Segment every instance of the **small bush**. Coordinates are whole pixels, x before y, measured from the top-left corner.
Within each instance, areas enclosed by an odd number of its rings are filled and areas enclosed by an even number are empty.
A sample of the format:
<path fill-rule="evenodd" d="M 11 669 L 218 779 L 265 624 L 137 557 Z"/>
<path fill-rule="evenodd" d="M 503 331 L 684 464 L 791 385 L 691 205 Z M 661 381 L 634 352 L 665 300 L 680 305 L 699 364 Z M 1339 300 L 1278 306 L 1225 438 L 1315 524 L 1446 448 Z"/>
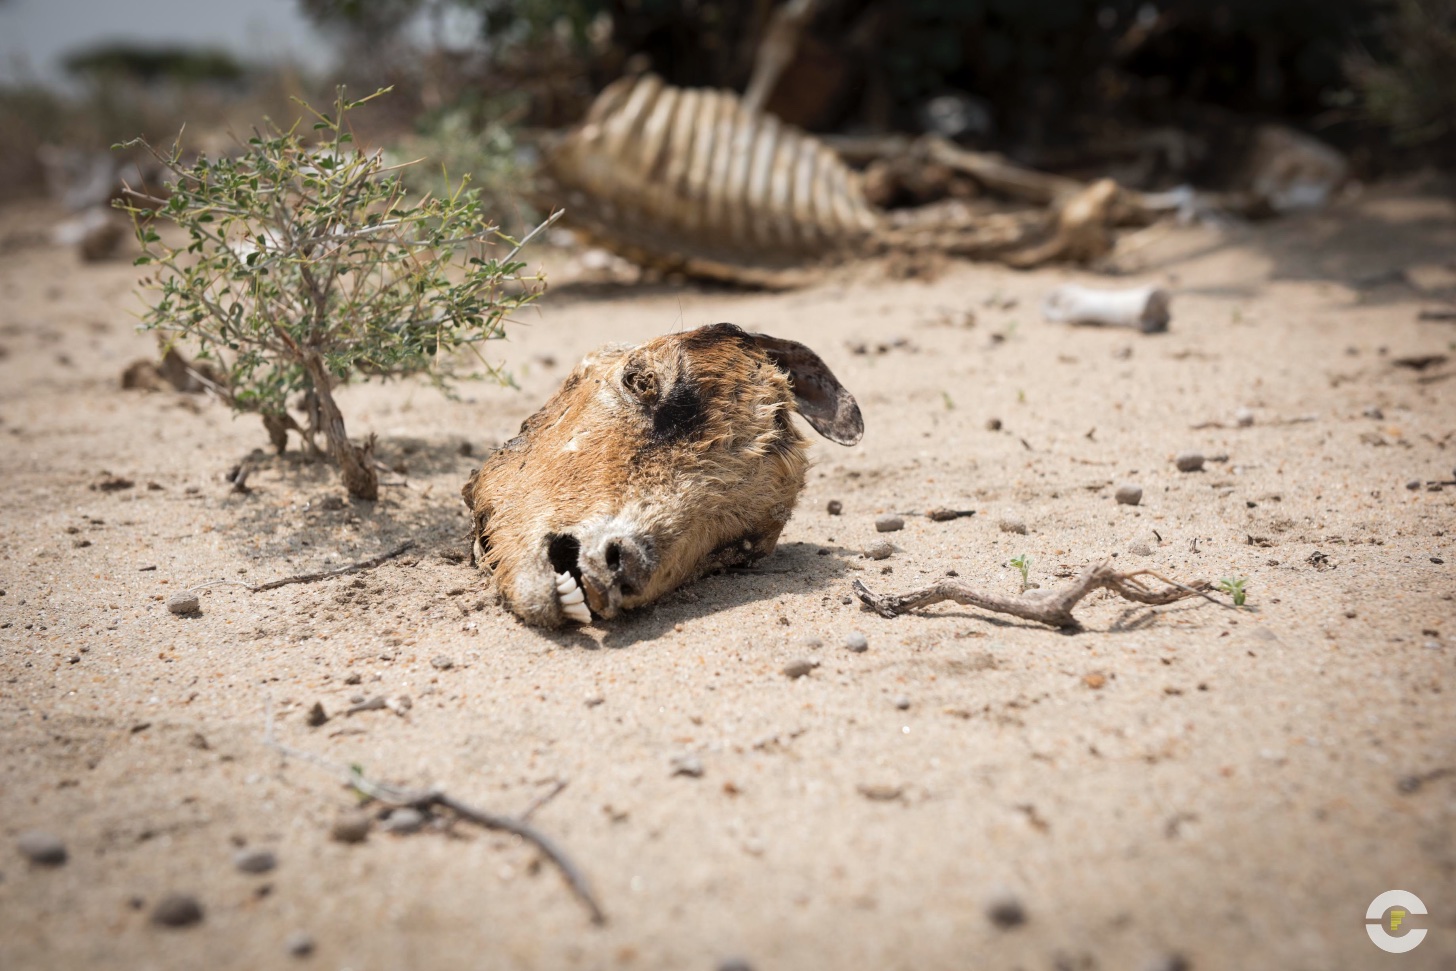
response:
<path fill-rule="evenodd" d="M 370 442 L 358 447 L 349 440 L 333 391 L 354 376 L 390 378 L 423 373 L 448 392 L 464 352 L 470 351 L 487 376 L 503 377 L 481 354 L 482 343 L 502 337 L 509 314 L 536 299 L 544 289 L 543 276 L 523 277 L 517 254 L 539 227 L 518 244 L 502 235 L 463 180 L 449 195 L 412 197 L 397 167 L 387 167 L 379 154 L 358 150 L 346 121 L 347 113 L 386 91 L 350 102 L 341 90 L 330 114 L 303 106 L 314 118 L 318 142 L 306 144 L 299 121 L 285 131 L 270 124 L 255 134 L 239 156 L 184 162 L 179 144 L 164 154 L 137 139 L 172 174 L 171 196 L 127 204 L 145 253 L 136 262 L 156 268 L 142 282 L 159 296 L 142 321 L 169 343 L 188 338 L 226 377 L 218 390 L 237 411 L 259 413 L 280 452 L 292 428 L 316 451 L 314 437 L 320 431 L 352 497 L 376 499 L 378 486 Z M 156 231 L 154 220 L 173 223 L 186 233 L 186 244 L 172 246 Z M 288 411 L 289 398 L 301 393 L 302 425 Z M 503 258 L 490 256 L 492 245 L 512 246 Z"/>

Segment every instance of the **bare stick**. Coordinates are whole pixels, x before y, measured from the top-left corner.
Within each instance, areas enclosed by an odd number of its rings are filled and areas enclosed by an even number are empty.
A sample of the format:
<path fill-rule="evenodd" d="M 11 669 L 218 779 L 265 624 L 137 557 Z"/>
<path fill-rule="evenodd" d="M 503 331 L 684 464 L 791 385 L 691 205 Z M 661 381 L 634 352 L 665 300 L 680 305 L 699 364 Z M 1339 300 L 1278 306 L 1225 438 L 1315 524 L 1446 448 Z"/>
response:
<path fill-rule="evenodd" d="M 1150 605 L 1164 605 L 1192 597 L 1201 597 L 1220 603 L 1206 593 L 1211 586 L 1206 580 L 1187 585 L 1167 580 L 1149 569 L 1126 574 L 1116 570 L 1108 560 L 1087 567 L 1073 582 L 1055 590 L 1034 589 L 1013 597 L 978 592 L 959 580 L 945 579 L 926 587 L 896 595 L 873 593 L 858 579 L 852 588 L 861 601 L 884 617 L 891 618 L 915 609 L 948 600 L 1061 628 L 1080 627 L 1073 614 L 1073 608 L 1089 594 L 1099 589 L 1106 589 L 1130 601 Z M 1138 581 L 1142 576 L 1151 576 L 1169 585 L 1167 589 L 1153 590 Z"/>
<path fill-rule="evenodd" d="M 550 789 L 539 795 L 519 814 L 518 818 L 523 821 L 529 820 L 539 809 L 562 792 L 568 784 L 566 780 L 556 779 Z"/>
<path fill-rule="evenodd" d="M 415 545 L 413 541 L 407 541 L 394 549 L 367 560 L 331 570 L 312 573 L 292 575 L 260 584 L 248 586 L 251 592 L 259 592 L 299 583 L 309 583 L 355 573 L 374 568 L 405 553 Z"/>
<path fill-rule="evenodd" d="M 463 819 L 490 830 L 511 833 L 531 843 L 559 869 L 573 892 L 587 908 L 595 924 L 605 923 L 605 916 L 582 873 L 555 843 L 522 819 L 490 813 L 461 802 L 438 788 L 420 790 L 404 789 L 369 779 L 356 767 L 339 764 L 316 754 L 284 745 L 275 739 L 272 706 L 270 700 L 266 705 L 264 745 L 284 756 L 298 758 L 342 777 L 351 788 L 368 798 L 393 807 L 410 807 L 423 812 L 435 807 L 448 809 Z M 552 795 L 566 784 L 561 783 Z"/>

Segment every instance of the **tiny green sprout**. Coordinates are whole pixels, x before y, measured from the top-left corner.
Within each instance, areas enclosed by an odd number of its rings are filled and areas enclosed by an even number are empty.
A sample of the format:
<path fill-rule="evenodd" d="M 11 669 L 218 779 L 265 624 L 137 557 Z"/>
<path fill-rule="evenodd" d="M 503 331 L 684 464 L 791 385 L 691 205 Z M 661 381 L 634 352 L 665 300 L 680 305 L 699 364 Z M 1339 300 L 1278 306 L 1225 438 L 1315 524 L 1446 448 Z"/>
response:
<path fill-rule="evenodd" d="M 1230 595 L 1235 606 L 1243 606 L 1246 601 L 1246 591 L 1247 577 L 1226 577 L 1219 580 L 1217 586 L 1220 591 Z"/>
<path fill-rule="evenodd" d="M 1024 389 L 1017 389 L 1017 400 L 1019 404 L 1025 404 L 1027 399 Z"/>
<path fill-rule="evenodd" d="M 1009 561 L 1011 566 L 1015 567 L 1020 571 L 1022 578 L 1022 592 L 1025 592 L 1029 586 L 1029 571 L 1032 560 L 1027 554 L 1023 553 Z"/>
<path fill-rule="evenodd" d="M 942 390 L 942 399 L 946 410 L 954 410 L 955 404 L 950 394 L 946 391 Z"/>

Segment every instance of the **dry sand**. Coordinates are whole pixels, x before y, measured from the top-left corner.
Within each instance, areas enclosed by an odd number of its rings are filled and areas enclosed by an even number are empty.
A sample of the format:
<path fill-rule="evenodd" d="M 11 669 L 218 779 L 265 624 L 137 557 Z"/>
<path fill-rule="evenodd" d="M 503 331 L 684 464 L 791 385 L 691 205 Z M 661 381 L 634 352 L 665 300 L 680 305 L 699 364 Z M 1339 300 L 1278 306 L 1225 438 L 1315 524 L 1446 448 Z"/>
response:
<path fill-rule="evenodd" d="M 378 433 L 382 458 L 404 470 L 376 505 L 349 506 L 328 468 L 268 457 L 239 496 L 221 475 L 266 440 L 258 423 L 199 397 L 119 391 L 121 369 L 153 346 L 132 328 L 134 270 L 124 261 L 97 266 L 36 242 L 37 207 L 0 212 L 0 434 L 5 505 L 0 578 L 0 968 L 714 968 L 737 956 L 754 968 L 1296 969 L 1451 968 L 1456 961 L 1456 596 L 1455 487 L 1407 489 L 1408 480 L 1451 481 L 1456 460 L 1456 361 L 1401 367 L 1401 358 L 1453 354 L 1456 325 L 1417 321 L 1417 310 L 1456 289 L 1456 207 L 1428 193 L 1391 187 L 1334 211 L 1244 230 L 1174 230 L 1130 257 L 1127 280 L 1175 289 L 1173 331 L 1159 337 L 1042 323 L 1035 306 L 1050 285 L 1087 274 L 953 264 L 928 284 L 859 269 L 809 291 L 772 295 L 668 287 L 559 286 L 500 350 L 523 390 L 471 387 L 454 403 L 417 384 L 354 387 L 344 395 L 353 434 Z M 799 339 L 818 350 L 862 404 L 868 433 L 855 449 L 816 440 L 810 481 L 777 553 L 752 574 L 711 577 L 613 625 L 554 634 L 524 627 L 502 610 L 466 561 L 460 486 L 474 464 L 544 400 L 574 359 L 591 347 L 721 320 Z M 1248 577 L 1249 610 L 1194 601 L 1152 610 L 1095 597 L 1074 636 L 948 604 L 889 621 L 845 601 L 854 577 L 879 590 L 914 587 L 951 570 L 994 591 L 1015 592 L 1019 553 L 1042 585 L 1101 557 L 1183 578 Z M 346 845 L 329 839 L 330 824 L 357 801 L 332 775 L 263 747 L 264 707 L 271 698 L 281 741 L 401 784 L 435 785 L 488 809 L 518 813 L 560 779 L 567 787 L 532 818 L 583 867 L 610 917 L 596 928 L 553 870 L 518 840 L 465 827 Z M 365 575 L 259 593 L 209 586 L 198 618 L 169 615 L 163 598 L 208 579 L 256 581 L 367 558 L 408 538 L 417 550 Z M 1432 909 L 1426 943 L 1406 956 L 1376 951 L 1362 925 L 1371 898 L 1394 887 L 1418 893 Z M 170 891 L 196 895 L 205 919 L 185 930 L 154 927 L 148 913 Z M 25 862 L 15 840 L 37 827 L 65 839 L 70 861 L 51 869 Z M 876 534 L 876 514 L 970 508 L 976 517 Z M 273 849 L 280 865 L 262 876 L 234 869 L 239 846 Z M 409 711 L 342 714 L 356 696 L 413 699 Z M 1025 910 L 1021 926 L 998 928 L 986 907 L 1008 894 Z M 1172 457 L 1191 448 L 1211 457 L 1202 473 L 1178 473 Z M 301 930 L 317 941 L 311 959 L 289 958 L 284 942 Z M 1112 489 L 1126 479 L 1143 485 L 1141 506 L 1117 505 Z M 701 778 L 670 774 L 674 757 L 700 758 Z M 798 681 L 780 672 L 801 657 L 821 664 Z M 881 538 L 897 547 L 888 561 L 859 555 Z M 316 701 L 333 717 L 314 729 L 304 719 Z M 869 639 L 864 654 L 842 647 L 854 630 Z M 1025 521 L 1025 536 L 998 528 L 1005 515 Z M 98 492 L 104 472 L 135 484 Z"/>

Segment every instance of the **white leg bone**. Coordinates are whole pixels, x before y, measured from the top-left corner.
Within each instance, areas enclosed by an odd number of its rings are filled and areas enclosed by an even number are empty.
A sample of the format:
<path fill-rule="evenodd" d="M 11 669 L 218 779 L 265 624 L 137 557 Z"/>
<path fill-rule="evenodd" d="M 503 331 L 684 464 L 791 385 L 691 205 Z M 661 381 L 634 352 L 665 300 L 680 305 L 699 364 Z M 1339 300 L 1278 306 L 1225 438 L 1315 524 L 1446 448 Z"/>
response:
<path fill-rule="evenodd" d="M 1100 290 L 1073 284 L 1066 284 L 1051 291 L 1043 300 L 1042 314 L 1048 321 L 1096 324 L 1134 328 L 1146 333 L 1166 331 L 1170 315 L 1170 294 L 1161 288 L 1151 286 L 1124 290 Z"/>

